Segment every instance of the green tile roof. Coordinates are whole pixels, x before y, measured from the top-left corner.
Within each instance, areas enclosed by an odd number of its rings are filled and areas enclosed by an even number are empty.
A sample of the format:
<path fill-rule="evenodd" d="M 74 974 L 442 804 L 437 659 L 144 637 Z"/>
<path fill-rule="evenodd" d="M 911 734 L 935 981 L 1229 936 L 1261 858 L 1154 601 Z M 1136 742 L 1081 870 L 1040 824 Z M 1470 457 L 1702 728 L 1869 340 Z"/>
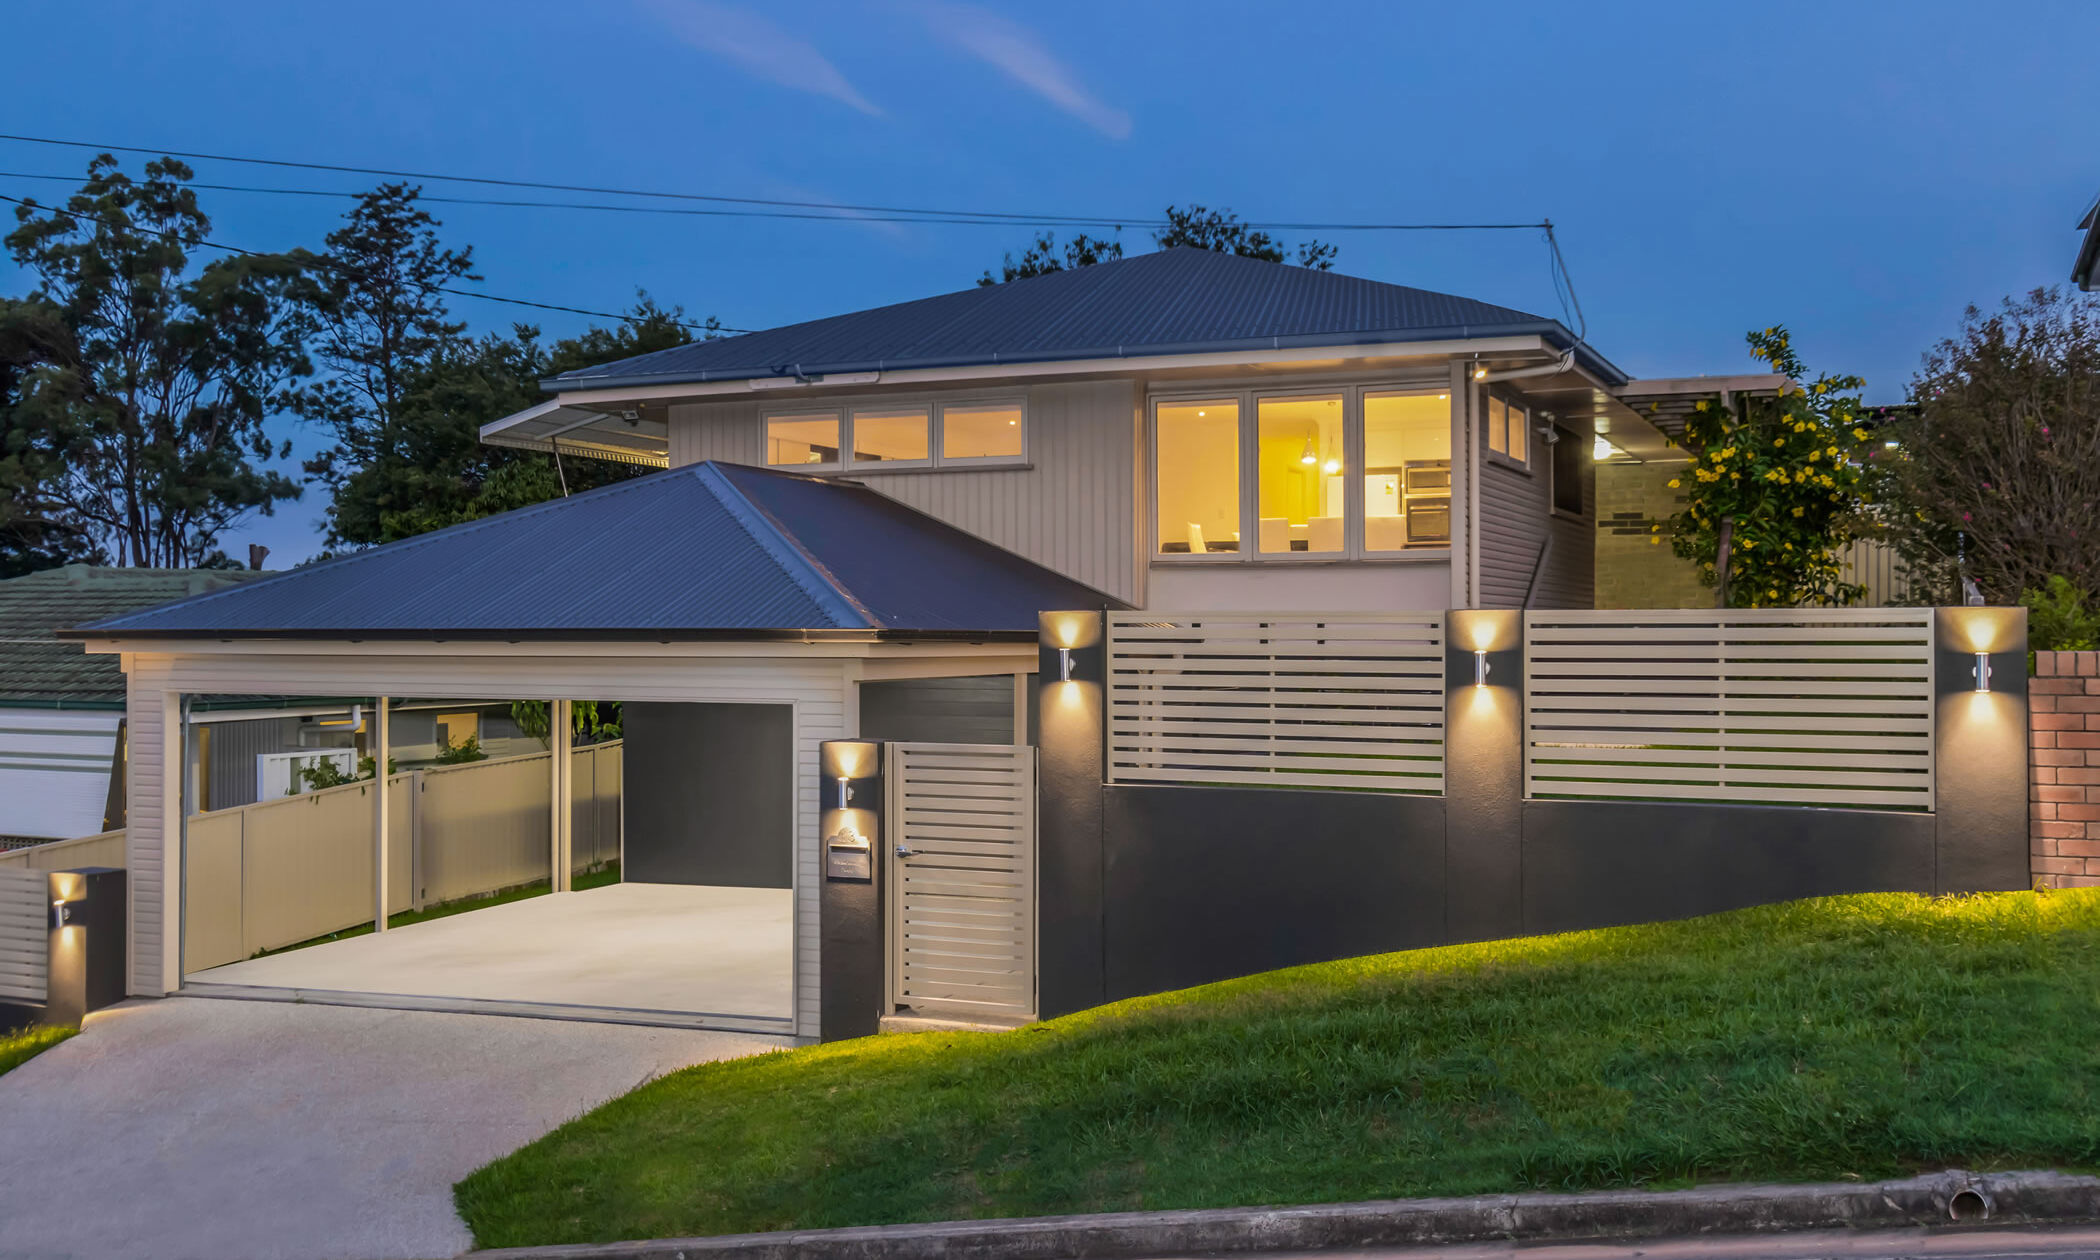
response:
<path fill-rule="evenodd" d="M 80 642 L 58 639 L 55 632 L 216 590 L 263 575 L 240 570 L 177 570 L 70 565 L 0 582 L 0 704 L 110 709 L 123 707 L 127 686 L 117 655 L 88 655 Z"/>

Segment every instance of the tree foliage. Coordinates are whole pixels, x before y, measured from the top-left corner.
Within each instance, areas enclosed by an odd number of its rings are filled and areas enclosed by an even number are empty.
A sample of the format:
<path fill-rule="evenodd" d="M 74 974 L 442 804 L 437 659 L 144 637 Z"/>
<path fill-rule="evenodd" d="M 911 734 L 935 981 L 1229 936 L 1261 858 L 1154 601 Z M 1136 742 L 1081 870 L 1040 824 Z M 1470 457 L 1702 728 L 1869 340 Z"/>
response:
<path fill-rule="evenodd" d="M 556 462 L 552 455 L 483 445 L 479 427 L 543 400 L 540 380 L 568 371 L 685 344 L 694 339 L 681 309 L 664 307 L 642 293 L 623 324 L 599 328 L 547 345 L 536 326 L 517 324 L 509 332 L 451 346 L 408 375 L 388 426 L 389 441 L 346 475 L 334 496 L 331 527 L 339 540 L 356 546 L 383 543 L 526 506 L 645 473 L 648 468 L 579 457 Z M 719 323 L 709 320 L 703 336 L 714 336 Z"/>
<path fill-rule="evenodd" d="M 1859 528 L 1864 463 L 1872 454 L 1867 431 L 1860 424 L 1859 377 L 1824 375 L 1802 388 L 1806 371 L 1782 326 L 1747 334 L 1752 354 L 1789 380 L 1776 397 L 1735 396 L 1730 405 L 1700 401 L 1689 418 L 1685 437 L 1693 456 L 1683 476 L 1668 483 L 1686 489 L 1687 507 L 1670 522 L 1675 553 L 1697 564 L 1707 585 L 1725 584 L 1726 607 L 1775 607 L 1850 603 L 1861 597 L 1864 588 L 1843 581 L 1840 553 Z"/>
<path fill-rule="evenodd" d="M 1885 476 L 1890 539 L 1915 573 L 1931 575 L 1930 593 L 1941 602 L 1959 602 L 1959 577 L 1970 577 L 1992 603 L 2011 603 L 2030 591 L 2046 591 L 2055 575 L 2082 591 L 2100 590 L 2100 298 L 2045 288 L 2003 302 L 1995 312 L 1967 309 L 1959 333 L 1933 347 L 1911 387 L 1916 413 L 1893 431 L 1900 447 Z"/>
<path fill-rule="evenodd" d="M 355 473 L 384 461 L 403 438 L 398 425 L 413 382 L 457 346 L 466 326 L 450 317 L 442 289 L 459 281 L 474 279 L 471 249 L 447 249 L 438 238 L 439 222 L 419 206 L 420 188 L 391 182 L 366 193 L 326 239 L 324 251 L 309 267 L 303 291 L 313 352 L 324 372 L 290 399 L 296 412 L 329 432 L 334 443 L 307 462 L 306 470 L 337 492 Z M 339 518 L 340 494 L 328 511 L 330 544 L 358 541 Z"/>
<path fill-rule="evenodd" d="M 106 153 L 91 160 L 83 186 L 60 208 L 24 204 L 4 242 L 14 261 L 36 280 L 36 291 L 0 310 L 0 516 L 0 564 L 14 571 L 72 558 L 180 568 L 216 560 L 216 540 L 233 522 L 300 493 L 297 484 L 261 465 L 281 456 L 262 427 L 293 381 L 310 372 L 294 311 L 301 266 L 291 255 L 243 255 L 195 264 L 210 225 L 188 183 L 193 172 L 174 159 L 153 160 L 136 182 Z"/>
<path fill-rule="evenodd" d="M 1168 206 L 1164 214 L 1168 225 L 1152 233 L 1157 248 L 1192 247 L 1282 263 L 1290 258 L 1290 248 L 1264 231 L 1251 227 L 1229 209 L 1211 209 L 1202 205 Z M 998 277 L 987 269 L 977 283 L 983 287 L 1122 258 L 1125 254 L 1120 239 L 1091 237 L 1080 233 L 1060 247 L 1054 232 L 1043 231 L 1019 258 L 1005 253 Z M 1301 243 L 1296 249 L 1297 264 L 1317 270 L 1331 270 L 1339 247 L 1314 240 Z"/>

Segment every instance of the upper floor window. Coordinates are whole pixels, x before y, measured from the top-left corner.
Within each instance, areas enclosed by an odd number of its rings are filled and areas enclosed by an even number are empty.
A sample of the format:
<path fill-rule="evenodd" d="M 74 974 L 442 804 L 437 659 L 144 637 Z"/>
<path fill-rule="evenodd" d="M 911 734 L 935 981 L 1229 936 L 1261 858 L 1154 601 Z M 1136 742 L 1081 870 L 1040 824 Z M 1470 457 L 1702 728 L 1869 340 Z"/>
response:
<path fill-rule="evenodd" d="M 945 404 L 874 405 L 774 414 L 764 417 L 767 465 L 825 472 L 1021 464 L 1027 456 L 1024 404 L 1014 401 Z"/>
<path fill-rule="evenodd" d="M 1487 408 L 1487 422 L 1488 442 L 1490 449 L 1520 463 L 1528 462 L 1528 414 L 1524 408 L 1512 404 L 1503 399 L 1490 397 Z"/>
<path fill-rule="evenodd" d="M 1221 555 L 1239 559 L 1369 557 L 1450 545 L 1451 437 L 1448 391 L 1352 389 L 1318 394 L 1230 395 L 1207 399 L 1161 400 L 1154 408 L 1153 451 L 1156 554 L 1167 556 Z"/>

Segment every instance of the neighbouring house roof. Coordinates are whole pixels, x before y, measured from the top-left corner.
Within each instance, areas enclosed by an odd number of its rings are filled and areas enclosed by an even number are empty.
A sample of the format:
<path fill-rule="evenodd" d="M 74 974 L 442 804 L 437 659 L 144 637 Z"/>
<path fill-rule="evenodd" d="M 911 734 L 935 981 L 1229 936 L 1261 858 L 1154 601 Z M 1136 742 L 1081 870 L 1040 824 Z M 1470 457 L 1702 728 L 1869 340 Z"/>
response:
<path fill-rule="evenodd" d="M 1033 638 L 1044 609 L 1122 607 L 1121 602 L 855 483 L 709 461 L 669 470 L 311 565 L 251 584 L 80 626 L 69 633 L 84 638 L 512 639 L 851 638 Z"/>
<path fill-rule="evenodd" d="M 2072 272 L 2072 281 L 2083 291 L 2091 291 L 2100 286 L 2100 198 L 2096 198 L 2076 226 L 2085 232 Z"/>
<path fill-rule="evenodd" d="M 913 369 L 1140 357 L 1229 351 L 1537 335 L 1563 350 L 1573 348 L 1586 367 L 1614 385 L 1625 375 L 1576 339 L 1561 322 L 1473 299 L 1201 249 L 1184 247 L 712 341 L 703 341 L 563 374 L 543 384 L 556 391 Z"/>
<path fill-rule="evenodd" d="M 118 709 L 124 706 L 127 683 L 118 657 L 86 654 L 81 644 L 58 637 L 63 628 L 127 614 L 190 596 L 238 585 L 263 575 L 239 570 L 179 570 L 71 565 L 0 581 L 0 706 Z"/>

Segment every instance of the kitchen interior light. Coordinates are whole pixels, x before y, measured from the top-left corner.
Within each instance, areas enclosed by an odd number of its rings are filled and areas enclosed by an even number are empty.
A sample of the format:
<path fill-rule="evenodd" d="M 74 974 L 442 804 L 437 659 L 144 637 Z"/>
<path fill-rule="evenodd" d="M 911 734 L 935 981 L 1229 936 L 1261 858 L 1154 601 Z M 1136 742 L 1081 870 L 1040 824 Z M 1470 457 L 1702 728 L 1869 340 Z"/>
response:
<path fill-rule="evenodd" d="M 1300 458 L 1301 464 L 1309 466 L 1316 464 L 1318 459 L 1312 440 L 1308 437 Z"/>

